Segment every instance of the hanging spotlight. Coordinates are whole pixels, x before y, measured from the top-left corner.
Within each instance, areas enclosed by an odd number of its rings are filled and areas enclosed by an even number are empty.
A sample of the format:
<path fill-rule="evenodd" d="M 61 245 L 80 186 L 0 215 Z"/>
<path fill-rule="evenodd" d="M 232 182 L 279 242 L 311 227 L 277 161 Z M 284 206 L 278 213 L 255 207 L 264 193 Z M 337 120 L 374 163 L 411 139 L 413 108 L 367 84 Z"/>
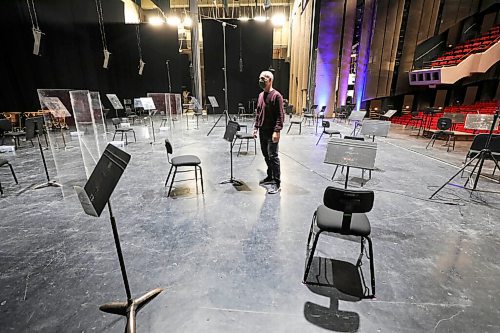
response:
<path fill-rule="evenodd" d="M 109 58 L 111 54 L 107 49 L 104 49 L 103 51 L 104 55 L 104 59 L 103 68 L 106 69 L 108 68 Z"/>
<path fill-rule="evenodd" d="M 39 55 L 41 40 L 42 35 L 43 33 L 39 30 L 35 28 L 32 29 L 34 39 L 33 54 L 35 55 Z"/>
<path fill-rule="evenodd" d="M 163 24 L 164 23 L 163 19 L 157 16 L 151 16 L 153 17 L 149 17 L 148 21 L 151 25 L 158 26 Z"/>
<path fill-rule="evenodd" d="M 171 16 L 167 18 L 167 24 L 173 26 L 178 26 L 181 22 L 180 18 L 176 16 Z"/>
<path fill-rule="evenodd" d="M 264 11 L 267 11 L 271 6 L 271 1 L 269 0 L 264 0 L 263 3 L 263 7 Z"/>
<path fill-rule="evenodd" d="M 139 75 L 142 75 L 145 63 L 141 58 L 139 61 Z"/>
<path fill-rule="evenodd" d="M 286 22 L 286 17 L 282 14 L 275 14 L 272 18 L 271 20 L 273 25 L 276 26 L 283 26 Z"/>

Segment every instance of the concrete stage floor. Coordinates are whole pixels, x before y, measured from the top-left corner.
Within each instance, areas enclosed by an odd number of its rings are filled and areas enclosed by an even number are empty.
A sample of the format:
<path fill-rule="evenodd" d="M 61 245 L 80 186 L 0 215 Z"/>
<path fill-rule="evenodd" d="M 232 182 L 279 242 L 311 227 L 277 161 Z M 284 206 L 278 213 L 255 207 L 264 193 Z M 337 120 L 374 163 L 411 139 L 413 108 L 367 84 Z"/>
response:
<path fill-rule="evenodd" d="M 197 193 L 194 181 L 180 182 L 169 199 L 164 184 L 169 168 L 163 143 L 151 145 L 146 125 L 135 124 L 138 141 L 125 147 L 132 159 L 112 197 L 113 205 L 133 295 L 138 296 L 152 288 L 163 287 L 164 291 L 138 314 L 138 332 L 322 332 L 326 330 L 345 332 L 500 332 L 500 258 L 499 194 L 470 193 L 458 186 L 447 186 L 434 201 L 427 200 L 432 192 L 458 170 L 471 142 L 457 142 L 455 151 L 447 152 L 440 142 L 426 152 L 427 139 L 409 136 L 411 130 L 393 124 L 388 138 L 376 138 L 378 149 L 375 172 L 364 187 L 375 191 L 375 206 L 368 215 L 371 222 L 377 287 L 376 300 L 359 299 L 360 276 L 353 267 L 359 253 L 359 243 L 330 236 L 321 236 L 310 280 L 335 283 L 335 287 L 309 287 L 302 284 L 306 241 L 313 212 L 321 202 L 326 186 L 343 186 L 343 176 L 338 172 L 334 181 L 330 180 L 334 167 L 323 163 L 328 139 L 324 137 L 318 146 L 314 126 L 304 126 L 300 136 L 296 126 L 286 135 L 287 123 L 280 144 L 282 171 L 282 193 L 268 196 L 258 182 L 265 174 L 265 164 L 260 152 L 234 156 L 234 176 L 247 184 L 241 188 L 218 184 L 230 177 L 228 145 L 222 138 L 224 128 L 218 127 L 207 137 L 214 120 L 201 121 L 197 131 L 193 120 L 187 130 L 185 119 L 176 123 L 172 131 L 156 131 L 159 143 L 168 135 L 174 146 L 174 154 L 196 154 L 201 158 L 205 183 L 205 194 Z M 63 188 L 31 189 L 34 185 L 44 182 L 45 177 L 38 148 L 28 145 L 14 153 L 0 154 L 12 162 L 21 184 L 15 185 L 7 168 L 1 168 L 0 175 L 5 193 L 0 199 L 0 332 L 124 332 L 124 318 L 98 311 L 98 305 L 126 299 L 107 213 L 97 219 L 84 214 L 72 187 L 84 184 L 86 177 L 78 142 L 73 139 L 66 149 L 55 150 L 55 163 L 50 150 L 46 150 L 50 175 L 63 184 Z M 500 184 L 482 179 L 478 188 L 500 192 Z M 349 184 L 359 188 L 361 172 L 353 169 Z M 349 135 L 351 126 L 336 123 L 332 126 Z M 366 260 L 363 269 L 368 283 L 369 267 Z M 457 178 L 452 184 L 462 185 L 465 179 Z M 491 162 L 486 171 L 491 173 Z"/>

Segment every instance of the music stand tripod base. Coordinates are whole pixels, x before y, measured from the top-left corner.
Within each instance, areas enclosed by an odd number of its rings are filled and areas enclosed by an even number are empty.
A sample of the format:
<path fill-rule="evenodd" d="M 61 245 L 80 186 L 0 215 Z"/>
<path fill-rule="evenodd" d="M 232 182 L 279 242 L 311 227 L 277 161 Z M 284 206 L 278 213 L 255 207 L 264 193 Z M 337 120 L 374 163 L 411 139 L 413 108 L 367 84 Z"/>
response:
<path fill-rule="evenodd" d="M 244 184 L 244 183 L 238 180 L 234 179 L 228 179 L 230 180 L 226 180 L 219 183 L 222 184 L 228 184 L 230 183 L 234 185 L 232 186 L 243 186 Z"/>
<path fill-rule="evenodd" d="M 150 291 L 139 297 L 128 302 L 113 302 L 104 304 L 99 307 L 100 310 L 104 312 L 123 316 L 127 317 L 127 323 L 125 332 L 130 333 L 136 333 L 136 314 L 147 304 L 162 292 L 165 290 L 162 288 L 157 288 Z"/>
<path fill-rule="evenodd" d="M 51 181 L 34 186 L 33 189 L 38 189 L 48 187 L 62 187 L 62 185 L 53 180 L 49 180 Z"/>

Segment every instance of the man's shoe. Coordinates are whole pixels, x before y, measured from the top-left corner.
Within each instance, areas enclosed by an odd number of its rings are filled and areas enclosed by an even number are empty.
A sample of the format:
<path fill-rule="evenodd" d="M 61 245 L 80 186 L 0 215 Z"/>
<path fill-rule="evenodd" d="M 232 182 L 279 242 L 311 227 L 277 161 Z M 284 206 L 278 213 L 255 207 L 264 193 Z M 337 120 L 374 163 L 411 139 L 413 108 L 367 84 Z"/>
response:
<path fill-rule="evenodd" d="M 272 178 L 268 177 L 265 178 L 260 181 L 259 180 L 259 185 L 265 185 L 274 184 L 275 182 Z"/>
<path fill-rule="evenodd" d="M 281 191 L 281 187 L 278 185 L 273 185 L 272 187 L 268 189 L 267 193 L 270 194 L 276 194 L 280 192 Z"/>

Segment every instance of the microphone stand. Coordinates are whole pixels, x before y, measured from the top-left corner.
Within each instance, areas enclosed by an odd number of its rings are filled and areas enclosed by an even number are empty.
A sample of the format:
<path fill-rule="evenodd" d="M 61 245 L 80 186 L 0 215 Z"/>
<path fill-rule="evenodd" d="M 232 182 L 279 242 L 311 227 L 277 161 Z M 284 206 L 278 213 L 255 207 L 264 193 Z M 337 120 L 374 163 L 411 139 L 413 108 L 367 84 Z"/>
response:
<path fill-rule="evenodd" d="M 223 60 L 224 64 L 222 69 L 224 73 L 224 88 L 225 106 L 224 111 L 219 117 L 211 129 L 208 133 L 207 136 L 209 136 L 212 131 L 216 126 L 222 117 L 223 116 L 225 115 L 225 123 L 227 127 L 228 121 L 228 99 L 227 76 L 227 65 L 226 42 L 226 26 L 228 25 L 232 27 L 233 28 L 237 28 L 237 25 L 232 24 L 216 19 L 212 19 L 222 24 L 223 36 Z"/>
<path fill-rule="evenodd" d="M 168 85 L 169 93 L 171 93 L 171 81 L 170 74 L 169 61 L 171 60 L 166 60 L 167 70 L 168 81 Z"/>

